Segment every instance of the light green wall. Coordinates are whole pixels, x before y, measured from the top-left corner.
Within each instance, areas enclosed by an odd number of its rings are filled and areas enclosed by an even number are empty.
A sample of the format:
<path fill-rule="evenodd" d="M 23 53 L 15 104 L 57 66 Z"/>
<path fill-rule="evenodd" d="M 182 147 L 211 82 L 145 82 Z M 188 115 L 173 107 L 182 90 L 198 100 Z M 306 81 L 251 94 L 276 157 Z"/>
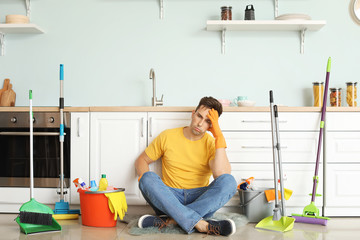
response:
<path fill-rule="evenodd" d="M 159 2 L 155 0 L 31 0 L 31 21 L 46 31 L 43 35 L 5 35 L 5 56 L 0 57 L 0 82 L 9 77 L 17 94 L 16 106 L 28 105 L 27 94 L 28 89 L 34 89 L 34 106 L 57 106 L 59 95 L 59 64 L 63 63 L 65 67 L 65 102 L 67 106 L 151 106 L 152 86 L 149 77 L 149 68 L 155 68 L 158 99 L 163 93 L 165 106 L 194 106 L 202 96 L 209 95 L 219 98 L 234 98 L 239 95 L 246 95 L 260 106 L 268 106 L 268 90 L 273 89 L 277 103 L 292 106 L 312 106 L 312 81 L 325 81 L 326 62 L 330 55 L 333 60 L 330 87 L 345 87 L 346 81 L 358 81 L 360 26 L 352 20 L 349 10 L 350 0 L 279 0 L 279 14 L 292 13 L 306 13 L 316 20 L 326 20 L 328 24 L 319 31 L 305 33 L 305 54 L 300 55 L 300 36 L 298 32 L 226 32 L 226 55 L 221 54 L 221 33 L 206 31 L 206 21 L 219 19 L 220 7 L 224 5 L 233 5 L 233 19 L 243 19 L 245 6 L 251 3 L 255 6 L 255 16 L 257 20 L 273 20 L 274 11 L 273 0 L 234 1 L 212 0 L 164 0 L 165 16 L 164 20 L 159 20 Z M 6 14 L 25 14 L 25 5 L 23 0 L 0 0 L 0 22 L 4 23 Z"/>

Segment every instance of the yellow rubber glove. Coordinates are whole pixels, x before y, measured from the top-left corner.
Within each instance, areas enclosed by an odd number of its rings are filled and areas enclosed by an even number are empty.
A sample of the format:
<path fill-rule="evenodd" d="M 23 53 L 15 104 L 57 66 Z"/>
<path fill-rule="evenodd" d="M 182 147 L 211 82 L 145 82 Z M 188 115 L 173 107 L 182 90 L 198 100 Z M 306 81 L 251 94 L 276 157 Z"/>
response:
<path fill-rule="evenodd" d="M 216 149 L 221 148 L 226 148 L 226 142 L 219 125 L 218 120 L 219 116 L 217 111 L 215 109 L 211 109 L 208 114 L 207 116 L 211 121 L 212 125 L 209 129 L 209 130 L 213 135 L 215 139 L 215 145 Z"/>
<path fill-rule="evenodd" d="M 125 196 L 124 192 L 115 192 L 113 193 L 105 193 L 105 195 L 108 199 L 108 205 L 111 212 L 114 213 L 114 220 L 117 220 L 117 215 L 122 220 L 125 215 L 125 214 L 127 211 L 127 205 Z"/>

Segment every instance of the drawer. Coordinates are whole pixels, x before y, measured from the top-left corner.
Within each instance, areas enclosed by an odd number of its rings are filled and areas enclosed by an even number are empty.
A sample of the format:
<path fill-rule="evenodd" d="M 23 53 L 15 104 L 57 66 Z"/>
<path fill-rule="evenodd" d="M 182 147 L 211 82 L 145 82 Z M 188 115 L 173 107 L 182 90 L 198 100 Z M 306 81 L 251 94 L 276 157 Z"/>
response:
<path fill-rule="evenodd" d="M 326 113 L 326 123 L 325 121 L 326 127 L 326 131 L 341 131 L 341 130 L 345 131 L 349 131 L 353 130 L 356 131 L 360 131 L 360 112 L 330 112 Z"/>
<path fill-rule="evenodd" d="M 272 147 L 271 132 L 223 132 L 227 143 L 227 155 L 231 163 L 252 163 L 256 162 L 269 163 L 273 163 L 273 154 Z M 280 137 L 282 161 L 292 163 L 314 163 L 316 159 L 318 139 L 318 132 L 280 132 Z"/>
<path fill-rule="evenodd" d="M 271 131 L 271 123 L 270 112 L 224 112 L 219 119 L 219 123 L 222 130 L 225 131 L 241 130 L 248 131 Z M 300 112 L 296 113 L 292 112 L 279 112 L 279 131 L 318 131 L 320 124 L 320 113 L 316 112 Z"/>
<path fill-rule="evenodd" d="M 315 164 L 283 164 L 284 187 L 293 191 L 291 198 L 286 202 L 286 206 L 293 207 L 303 207 L 311 203 L 311 198 L 308 194 L 312 192 L 314 169 L 315 171 Z M 250 177 L 254 177 L 254 186 L 260 188 L 274 188 L 273 173 L 273 164 L 232 164 L 232 175 L 236 178 L 238 185 L 242 180 L 240 179 L 246 179 Z M 319 176 L 319 184 L 317 190 L 318 195 L 323 193 L 323 184 L 322 165 L 320 165 Z M 323 205 L 322 197 L 316 197 L 316 206 L 318 207 Z"/>

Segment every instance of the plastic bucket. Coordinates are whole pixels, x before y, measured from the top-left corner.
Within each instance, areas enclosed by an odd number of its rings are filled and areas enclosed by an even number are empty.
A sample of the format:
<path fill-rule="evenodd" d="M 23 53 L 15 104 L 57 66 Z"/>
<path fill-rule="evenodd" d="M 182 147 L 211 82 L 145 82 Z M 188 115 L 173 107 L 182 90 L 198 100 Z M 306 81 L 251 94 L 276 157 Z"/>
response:
<path fill-rule="evenodd" d="M 248 218 L 249 222 L 258 222 L 262 220 L 262 219 L 273 215 L 273 211 L 275 204 L 274 202 L 267 202 L 267 200 L 264 191 L 269 189 L 267 188 L 262 188 L 264 189 L 252 190 L 241 190 L 243 189 L 238 190 L 240 198 L 240 202 L 241 212 L 243 214 Z"/>
<path fill-rule="evenodd" d="M 80 199 L 81 217 L 83 225 L 95 227 L 115 227 L 117 222 L 114 218 L 114 214 L 110 210 L 108 206 L 108 198 L 104 194 L 104 192 L 91 192 L 91 194 L 85 193 L 90 191 L 80 190 L 79 189 Z"/>

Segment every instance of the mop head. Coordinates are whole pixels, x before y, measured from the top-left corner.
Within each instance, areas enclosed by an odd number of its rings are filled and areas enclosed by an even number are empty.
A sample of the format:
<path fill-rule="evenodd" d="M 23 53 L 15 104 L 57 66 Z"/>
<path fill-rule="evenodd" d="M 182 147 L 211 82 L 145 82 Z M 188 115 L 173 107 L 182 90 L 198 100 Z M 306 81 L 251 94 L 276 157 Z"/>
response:
<path fill-rule="evenodd" d="M 310 204 L 304 208 L 303 213 L 304 214 L 292 214 L 292 215 L 295 219 L 296 222 L 313 224 L 317 224 L 326 226 L 328 221 L 331 219 L 327 217 L 323 217 L 319 216 L 319 209 L 316 207 L 314 202 L 310 202 L 312 203 Z"/>

